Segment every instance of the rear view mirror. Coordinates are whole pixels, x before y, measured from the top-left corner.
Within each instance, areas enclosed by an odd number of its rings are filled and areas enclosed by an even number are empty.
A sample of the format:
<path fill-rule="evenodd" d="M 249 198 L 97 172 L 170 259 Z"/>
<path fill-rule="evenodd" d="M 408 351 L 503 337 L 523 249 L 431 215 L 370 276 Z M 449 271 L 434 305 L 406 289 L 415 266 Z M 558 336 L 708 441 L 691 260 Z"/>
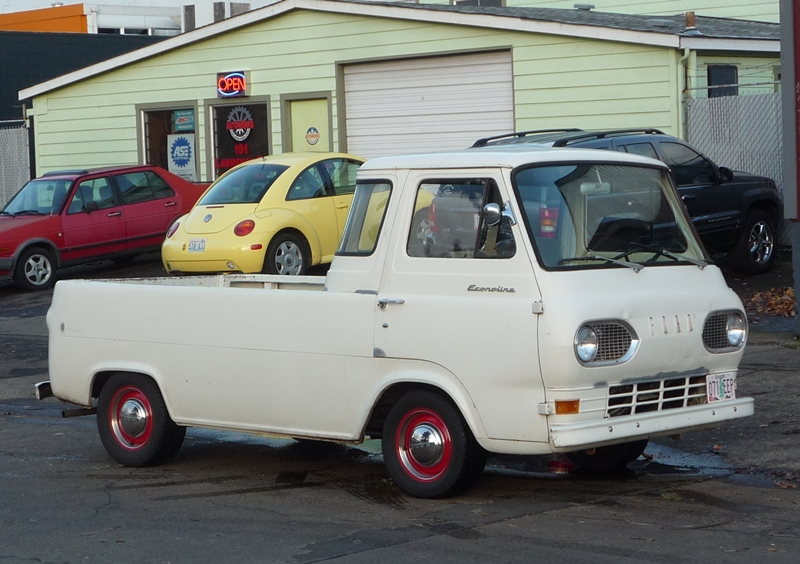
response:
<path fill-rule="evenodd" d="M 596 194 L 607 194 L 611 192 L 611 183 L 607 182 L 585 182 L 580 184 L 580 188 L 581 194 L 587 195 Z"/>
<path fill-rule="evenodd" d="M 730 168 L 726 167 L 719 167 L 719 174 L 721 182 L 729 182 L 733 180 L 733 172 Z"/>
<path fill-rule="evenodd" d="M 483 211 L 483 216 L 485 225 L 490 226 L 497 225 L 500 221 L 502 216 L 502 212 L 500 206 L 495 203 L 489 203 L 484 206 Z"/>

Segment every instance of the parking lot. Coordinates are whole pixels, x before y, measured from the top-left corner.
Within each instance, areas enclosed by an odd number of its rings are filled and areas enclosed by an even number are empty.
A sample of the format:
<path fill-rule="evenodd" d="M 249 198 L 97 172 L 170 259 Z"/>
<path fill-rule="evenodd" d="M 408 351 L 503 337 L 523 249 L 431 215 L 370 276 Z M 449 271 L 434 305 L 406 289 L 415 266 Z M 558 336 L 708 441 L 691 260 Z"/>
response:
<path fill-rule="evenodd" d="M 177 457 L 168 465 L 141 469 L 122 467 L 107 455 L 98 438 L 94 417 L 61 418 L 62 410 L 69 407 L 53 399 L 40 402 L 33 397 L 33 383 L 47 379 L 46 315 L 51 292 L 23 293 L 6 283 L 0 287 L 0 521 L 0 562 L 115 562 L 134 559 L 141 562 L 400 562 L 417 561 L 466 562 L 555 560 L 573 562 L 795 562 L 800 543 L 800 519 L 797 512 L 800 481 L 800 420 L 797 416 L 798 345 L 781 320 L 762 315 L 754 325 L 739 374 L 739 395 L 756 398 L 756 415 L 716 429 L 653 442 L 625 474 L 597 478 L 564 471 L 561 457 L 493 457 L 477 486 L 462 496 L 437 501 L 408 498 L 388 479 L 376 440 L 359 446 L 325 444 L 192 429 Z M 121 266 L 105 263 L 66 270 L 65 277 L 119 277 L 163 275 L 156 255 Z M 742 295 L 787 275 L 785 262 L 768 282 L 756 277 L 728 280 Z"/>

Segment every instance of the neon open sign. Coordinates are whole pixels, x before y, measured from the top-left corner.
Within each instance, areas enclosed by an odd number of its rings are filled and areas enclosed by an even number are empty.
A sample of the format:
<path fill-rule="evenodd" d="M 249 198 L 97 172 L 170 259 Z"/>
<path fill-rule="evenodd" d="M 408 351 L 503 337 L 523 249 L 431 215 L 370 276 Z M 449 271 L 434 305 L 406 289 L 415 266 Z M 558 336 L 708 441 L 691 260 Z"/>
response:
<path fill-rule="evenodd" d="M 234 71 L 236 72 L 220 73 L 217 74 L 217 89 L 218 97 L 226 98 L 241 97 L 247 96 L 248 79 L 246 71 Z"/>

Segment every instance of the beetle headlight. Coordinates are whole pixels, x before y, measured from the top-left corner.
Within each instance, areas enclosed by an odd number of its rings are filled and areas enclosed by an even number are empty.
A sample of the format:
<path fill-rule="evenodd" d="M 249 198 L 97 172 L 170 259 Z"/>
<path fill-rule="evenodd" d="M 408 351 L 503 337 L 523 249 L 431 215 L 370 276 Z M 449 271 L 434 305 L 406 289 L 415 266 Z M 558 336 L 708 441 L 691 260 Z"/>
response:
<path fill-rule="evenodd" d="M 577 332 L 575 340 L 575 351 L 577 356 L 582 362 L 587 363 L 592 362 L 596 357 L 598 349 L 598 339 L 596 331 L 590 326 L 584 325 Z"/>
<path fill-rule="evenodd" d="M 746 334 L 746 325 L 742 315 L 737 312 L 733 312 L 728 315 L 726 327 L 726 332 L 729 346 L 738 348 L 744 341 Z"/>

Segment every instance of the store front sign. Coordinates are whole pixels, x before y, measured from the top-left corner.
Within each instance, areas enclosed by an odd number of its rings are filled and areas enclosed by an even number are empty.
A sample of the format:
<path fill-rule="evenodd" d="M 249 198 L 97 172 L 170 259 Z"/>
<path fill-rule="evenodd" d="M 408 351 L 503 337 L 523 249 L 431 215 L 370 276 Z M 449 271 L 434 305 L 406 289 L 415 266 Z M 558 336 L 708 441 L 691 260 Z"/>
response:
<path fill-rule="evenodd" d="M 189 109 L 187 110 L 178 110 L 174 111 L 174 132 L 195 131 L 195 124 L 194 109 Z"/>
<path fill-rule="evenodd" d="M 249 95 L 248 89 L 249 83 L 249 71 L 233 71 L 235 72 L 217 73 L 217 96 L 221 98 L 225 98 L 244 97 Z"/>
<path fill-rule="evenodd" d="M 167 135 L 168 157 L 168 170 L 173 173 L 191 182 L 198 182 L 195 161 L 195 134 Z"/>
<path fill-rule="evenodd" d="M 251 159 L 269 154 L 267 108 L 266 104 L 252 104 L 222 105 L 214 108 L 213 126 L 214 130 L 214 173 L 216 177 L 236 165 Z"/>

